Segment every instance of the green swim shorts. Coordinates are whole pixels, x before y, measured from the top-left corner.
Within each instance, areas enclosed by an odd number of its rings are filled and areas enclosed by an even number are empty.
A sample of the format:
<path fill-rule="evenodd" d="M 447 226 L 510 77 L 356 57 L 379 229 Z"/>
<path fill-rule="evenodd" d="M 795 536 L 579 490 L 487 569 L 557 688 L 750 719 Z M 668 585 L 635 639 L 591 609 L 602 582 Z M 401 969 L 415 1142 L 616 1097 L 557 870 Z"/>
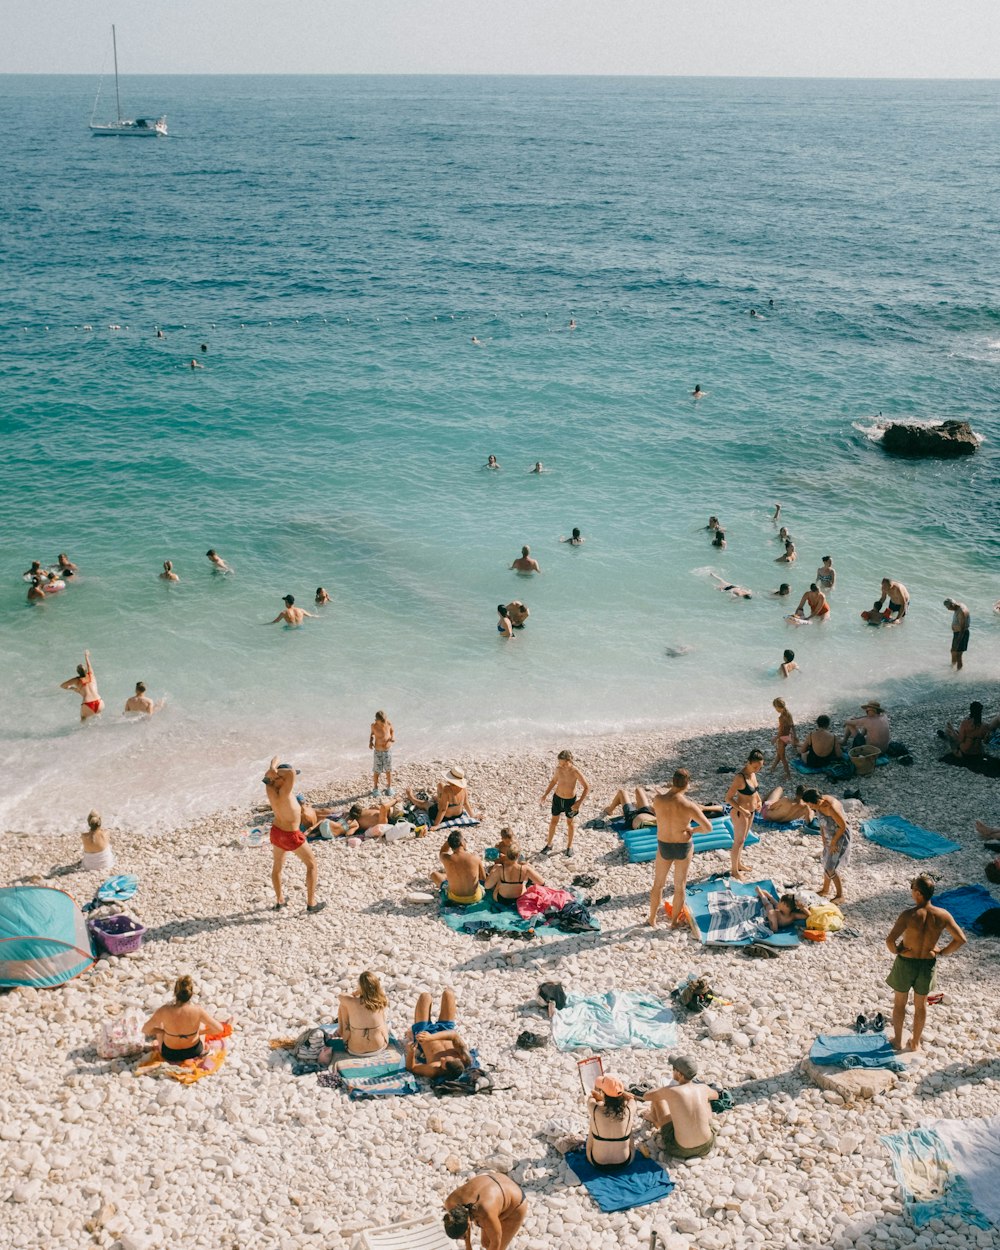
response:
<path fill-rule="evenodd" d="M 715 1143 L 716 1135 L 714 1129 L 709 1140 L 700 1146 L 692 1147 L 685 1147 L 678 1144 L 676 1140 L 673 1123 L 667 1123 L 661 1130 L 661 1137 L 664 1150 L 673 1157 L 681 1159 L 704 1157 L 711 1151 Z"/>
<path fill-rule="evenodd" d="M 936 958 L 914 958 L 897 955 L 885 982 L 896 992 L 908 993 L 911 988 L 917 996 L 926 996 L 934 987 L 936 979 Z"/>

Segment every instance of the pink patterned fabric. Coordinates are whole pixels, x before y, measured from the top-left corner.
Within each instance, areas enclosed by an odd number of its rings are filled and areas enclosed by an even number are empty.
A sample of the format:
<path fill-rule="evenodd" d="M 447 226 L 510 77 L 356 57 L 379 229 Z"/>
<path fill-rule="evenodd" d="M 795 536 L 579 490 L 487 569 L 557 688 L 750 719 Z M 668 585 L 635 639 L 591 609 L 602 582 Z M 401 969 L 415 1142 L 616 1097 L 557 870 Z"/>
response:
<path fill-rule="evenodd" d="M 566 891 L 561 889 L 532 884 L 517 900 L 516 907 L 518 912 L 522 918 L 527 919 L 545 912 L 551 909 L 561 910 L 566 905 L 574 901 L 573 896 Z"/>

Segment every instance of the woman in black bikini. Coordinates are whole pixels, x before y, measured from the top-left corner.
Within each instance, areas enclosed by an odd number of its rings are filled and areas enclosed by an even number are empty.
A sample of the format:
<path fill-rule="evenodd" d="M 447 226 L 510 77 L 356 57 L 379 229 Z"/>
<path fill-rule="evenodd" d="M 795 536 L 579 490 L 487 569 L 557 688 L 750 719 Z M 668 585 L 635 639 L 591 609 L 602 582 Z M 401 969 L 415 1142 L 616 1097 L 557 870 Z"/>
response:
<path fill-rule="evenodd" d="M 191 976 L 183 976 L 176 981 L 174 989 L 174 1001 L 159 1008 L 143 1027 L 143 1035 L 157 1038 L 161 1056 L 166 1062 L 177 1063 L 200 1057 L 204 1052 L 203 1034 L 223 1034 L 225 1026 L 192 1002 L 194 987 Z"/>
<path fill-rule="evenodd" d="M 527 1204 L 523 1189 L 505 1174 L 489 1173 L 476 1175 L 445 1198 L 444 1232 L 453 1240 L 464 1239 L 466 1250 L 472 1250 L 471 1227 L 474 1223 L 480 1229 L 482 1250 L 507 1250 L 523 1224 L 527 1213 Z"/>
<path fill-rule="evenodd" d="M 499 858 L 490 871 L 485 882 L 485 889 L 492 892 L 497 901 L 513 902 L 521 896 L 530 884 L 544 885 L 544 881 L 532 868 L 519 862 L 521 851 L 516 843 L 511 842 L 502 851 Z"/>
<path fill-rule="evenodd" d="M 731 804 L 730 816 L 734 833 L 731 851 L 731 878 L 738 881 L 742 880 L 741 873 L 749 870 L 750 866 L 742 861 L 742 851 L 755 814 L 762 806 L 756 775 L 764 765 L 764 755 L 759 749 L 752 750 L 743 769 L 735 775 L 725 796 L 725 802 Z"/>

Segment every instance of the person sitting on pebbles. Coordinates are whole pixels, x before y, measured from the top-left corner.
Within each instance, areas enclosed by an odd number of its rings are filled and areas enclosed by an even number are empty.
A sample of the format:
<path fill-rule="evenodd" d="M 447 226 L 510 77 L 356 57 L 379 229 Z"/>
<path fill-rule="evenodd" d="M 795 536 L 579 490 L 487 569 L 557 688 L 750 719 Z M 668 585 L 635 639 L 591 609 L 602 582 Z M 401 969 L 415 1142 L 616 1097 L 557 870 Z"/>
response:
<path fill-rule="evenodd" d="M 345 1044 L 349 1054 L 356 1056 L 370 1055 L 386 1048 L 389 1042 L 389 1030 L 386 1017 L 389 1002 L 378 978 L 373 972 L 365 971 L 360 975 L 357 988 L 352 994 L 340 994 L 338 1012 L 338 1032 Z"/>
<path fill-rule="evenodd" d="M 167 1062 L 179 1064 L 189 1059 L 199 1058 L 204 1052 L 204 1035 L 223 1034 L 226 1027 L 193 1001 L 194 985 L 191 977 L 185 974 L 175 982 L 173 1002 L 161 1006 L 143 1026 L 142 1033 L 148 1037 L 155 1037 L 161 1058 Z"/>
<path fill-rule="evenodd" d="M 663 1147 L 668 1155 L 681 1159 L 704 1157 L 713 1149 L 716 1135 L 711 1123 L 711 1102 L 719 1098 L 719 1091 L 706 1084 L 696 1082 L 697 1065 L 691 1058 L 680 1056 L 670 1060 L 674 1084 L 644 1094 L 644 1100 L 650 1104 L 646 1117 L 660 1133 Z"/>
<path fill-rule="evenodd" d="M 635 1152 L 633 1135 L 638 1119 L 638 1113 L 634 1097 L 617 1077 L 602 1074 L 597 1080 L 587 1100 L 588 1122 L 588 1133 L 586 1145 L 586 1158 L 593 1167 L 615 1167 L 631 1162 Z"/>
<path fill-rule="evenodd" d="M 483 897 L 483 883 L 486 877 L 485 865 L 479 855 L 468 850 L 465 844 L 464 836 L 460 830 L 452 830 L 439 852 L 442 869 L 433 871 L 430 876 L 436 886 L 447 886 L 446 896 L 449 903 L 459 906 L 469 906 L 479 902 Z"/>
<path fill-rule="evenodd" d="M 114 856 L 107 832 L 103 827 L 100 813 L 91 810 L 87 817 L 88 831 L 81 835 L 82 847 L 81 868 L 86 871 L 109 871 L 114 865 Z"/>
<path fill-rule="evenodd" d="M 495 900 L 514 903 L 531 884 L 544 885 L 544 881 L 540 875 L 527 865 L 520 862 L 521 850 L 516 842 L 511 841 L 500 853 L 499 858 L 489 871 L 485 881 L 485 889 L 492 892 Z"/>
<path fill-rule="evenodd" d="M 431 1019 L 432 999 L 430 992 L 422 992 L 417 999 L 411 1033 L 406 1046 L 406 1069 L 415 1075 L 432 1080 L 442 1078 L 453 1080 L 460 1078 L 468 1067 L 472 1066 L 472 1055 L 456 1029 L 457 1004 L 454 991 L 450 988 L 443 990 L 437 1022 Z"/>
<path fill-rule="evenodd" d="M 464 814 L 473 819 L 477 818 L 472 810 L 468 793 L 468 782 L 464 770 L 457 766 L 452 766 L 439 777 L 435 799 L 429 800 L 424 793 L 417 794 L 410 788 L 406 793 L 412 808 L 426 812 L 432 829 L 438 829 L 443 821 L 458 818 Z"/>
<path fill-rule="evenodd" d="M 466 1250 L 472 1250 L 471 1228 L 473 1224 L 480 1229 L 482 1250 L 507 1250 L 525 1221 L 528 1206 L 523 1190 L 513 1179 L 503 1173 L 489 1173 L 475 1176 L 448 1195 L 445 1201 L 444 1231 L 449 1238 L 456 1240 L 464 1239 Z"/>

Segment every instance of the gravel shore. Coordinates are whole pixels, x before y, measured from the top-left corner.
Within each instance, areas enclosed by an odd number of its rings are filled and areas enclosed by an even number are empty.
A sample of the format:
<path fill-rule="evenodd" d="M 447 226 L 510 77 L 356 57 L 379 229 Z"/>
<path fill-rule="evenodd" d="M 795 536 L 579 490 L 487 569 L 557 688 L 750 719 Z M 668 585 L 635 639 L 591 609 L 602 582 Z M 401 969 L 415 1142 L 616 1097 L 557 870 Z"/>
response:
<path fill-rule="evenodd" d="M 845 876 L 847 923 L 861 935 L 803 944 L 773 960 L 748 960 L 735 951 L 706 951 L 687 933 L 644 928 L 652 864 L 628 866 L 613 831 L 578 829 L 574 858 L 538 859 L 549 815 L 537 803 L 551 775 L 555 752 L 397 763 L 396 786 L 429 786 L 446 763 L 461 763 L 486 817 L 468 841 L 483 850 L 510 824 L 550 885 L 592 872 L 613 901 L 601 909 L 602 933 L 539 942 L 479 941 L 451 932 L 423 907 L 401 902 L 407 889 L 426 888 L 440 838 L 384 844 L 319 843 L 321 916 L 307 916 L 301 864 L 286 866 L 287 912 L 271 912 L 270 851 L 240 846 L 253 813 L 233 810 L 164 838 L 111 832 L 117 869 L 141 878 L 133 909 L 150 931 L 136 955 L 99 961 L 90 973 L 55 991 L 15 991 L 0 998 L 0 1051 L 2 1055 L 0 1245 L 53 1250 L 119 1246 L 121 1250 L 345 1247 L 353 1230 L 432 1210 L 457 1183 L 485 1165 L 512 1170 L 531 1206 L 514 1250 L 646 1248 L 654 1228 L 670 1250 L 770 1247 L 806 1250 L 993 1246 L 996 1233 L 946 1225 L 917 1234 L 905 1217 L 880 1134 L 936 1118 L 1000 1114 L 998 943 L 977 937 L 939 970 L 946 1002 L 930 1008 L 924 1050 L 885 1094 L 852 1104 L 804 1082 L 798 1066 L 817 1033 L 849 1027 L 858 1011 L 890 1010 L 885 939 L 917 870 L 932 870 L 942 888 L 983 881 L 984 854 L 972 821 L 1000 822 L 1000 784 L 939 763 L 935 727 L 965 711 L 960 701 L 893 713 L 893 736 L 908 743 L 917 761 L 823 789 L 860 789 L 865 807 L 852 806 L 853 858 Z M 664 997 L 689 971 L 704 974 L 730 1007 L 680 1021 L 680 1051 L 697 1057 L 703 1077 L 733 1089 L 738 1105 L 720 1118 L 719 1146 L 707 1159 L 667 1164 L 677 1189 L 660 1205 L 602 1215 L 539 1131 L 552 1118 L 586 1127 L 575 1058 L 553 1048 L 516 1053 L 513 1040 L 524 1027 L 548 1031 L 534 1000 L 538 982 L 553 978 L 578 991 L 645 989 Z M 379 972 L 390 999 L 393 1030 L 402 1036 L 421 989 L 456 988 L 461 1030 L 495 1074 L 494 1096 L 440 1101 L 430 1095 L 355 1104 L 310 1076 L 295 1078 L 268 1041 L 335 1018 L 337 998 L 366 967 Z M 232 1050 L 221 1072 L 191 1087 L 133 1074 L 134 1060 L 100 1061 L 93 1046 L 102 1020 L 131 1007 L 151 1014 L 183 972 L 194 975 L 199 1002 L 235 1026 Z M 752 746 L 770 750 L 771 724 L 713 733 L 578 739 L 570 745 L 593 790 L 580 823 L 596 815 L 619 786 L 664 779 L 681 763 L 693 772 L 698 800 L 718 799 Z M 962 851 L 921 863 L 867 842 L 855 831 L 864 815 L 897 813 L 960 842 Z M 819 887 L 819 838 L 769 830 L 749 853 L 755 876 Z M 78 838 L 7 833 L 0 837 L 8 884 L 41 878 L 79 858 Z M 604 1066 L 629 1082 L 668 1078 L 665 1052 L 626 1051 L 606 1057 Z M 370 788 L 370 775 L 300 780 L 313 800 L 349 800 Z M 76 871 L 50 879 L 83 903 L 105 875 Z M 729 867 L 727 853 L 698 856 L 692 880 Z M 992 716 L 1000 694 L 995 686 L 980 693 Z"/>

